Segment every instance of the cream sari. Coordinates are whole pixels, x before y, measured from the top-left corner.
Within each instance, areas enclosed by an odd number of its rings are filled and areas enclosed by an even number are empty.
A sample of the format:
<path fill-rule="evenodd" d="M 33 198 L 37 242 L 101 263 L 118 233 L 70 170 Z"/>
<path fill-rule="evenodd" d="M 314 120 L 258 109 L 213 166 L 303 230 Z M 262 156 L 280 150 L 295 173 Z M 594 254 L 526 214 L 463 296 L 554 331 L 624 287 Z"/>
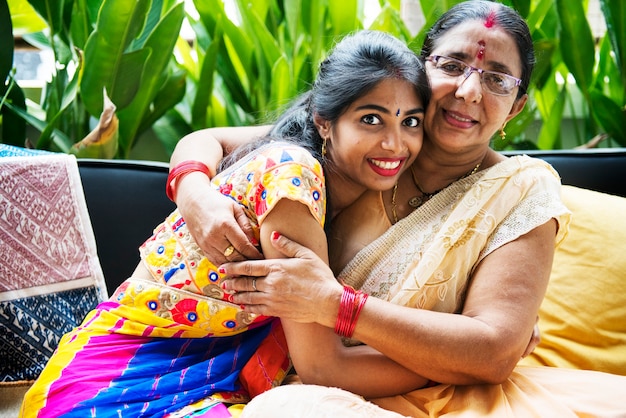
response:
<path fill-rule="evenodd" d="M 352 258 L 341 271 L 339 278 L 373 296 L 399 305 L 450 313 L 460 313 L 467 286 L 473 270 L 483 258 L 496 249 L 554 218 L 559 224 L 555 245 L 559 244 L 567 234 L 570 213 L 560 200 L 560 181 L 557 173 L 545 162 L 525 156 L 517 156 L 506 160 L 488 169 L 453 183 L 407 217 L 390 228 L 382 221 L 372 229 L 355 228 L 366 216 L 370 225 L 373 216 L 383 217 L 384 211 L 379 195 L 371 192 L 336 219 L 330 247 Z M 319 404 L 318 410 L 327 412 L 327 416 L 358 416 L 354 410 L 368 411 L 364 416 L 389 416 L 389 410 L 411 417 L 511 417 L 626 416 L 626 377 L 586 371 L 518 366 L 505 384 L 459 386 L 442 384 L 401 395 L 356 402 L 353 395 L 346 392 L 343 398 L 335 387 L 324 391 L 309 385 L 275 388 L 258 397 L 244 409 L 244 416 L 264 417 L 297 416 L 305 415 L 303 405 Z"/>

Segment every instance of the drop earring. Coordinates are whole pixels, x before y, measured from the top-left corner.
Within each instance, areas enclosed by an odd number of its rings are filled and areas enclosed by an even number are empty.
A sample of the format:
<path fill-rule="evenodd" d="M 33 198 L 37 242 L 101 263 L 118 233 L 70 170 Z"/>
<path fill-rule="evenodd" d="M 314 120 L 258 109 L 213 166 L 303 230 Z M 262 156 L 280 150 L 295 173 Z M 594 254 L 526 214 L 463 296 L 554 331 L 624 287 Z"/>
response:
<path fill-rule="evenodd" d="M 321 153 L 322 157 L 325 157 L 327 152 L 327 143 L 328 137 L 324 137 L 323 140 L 322 144 Z"/>
<path fill-rule="evenodd" d="M 505 133 L 504 129 L 506 125 L 505 123 L 501 128 L 499 134 L 501 140 L 504 141 L 506 137 L 506 131 Z"/>

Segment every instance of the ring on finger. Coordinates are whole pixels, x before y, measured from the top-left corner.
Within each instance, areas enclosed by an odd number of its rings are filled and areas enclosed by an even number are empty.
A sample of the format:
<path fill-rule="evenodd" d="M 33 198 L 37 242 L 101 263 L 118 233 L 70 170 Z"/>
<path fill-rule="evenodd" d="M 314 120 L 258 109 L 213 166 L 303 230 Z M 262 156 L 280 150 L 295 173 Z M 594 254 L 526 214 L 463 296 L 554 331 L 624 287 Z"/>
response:
<path fill-rule="evenodd" d="M 252 287 L 255 292 L 259 290 L 257 288 L 256 285 L 256 281 L 257 279 L 256 278 L 252 280 Z"/>
<path fill-rule="evenodd" d="M 234 246 L 233 245 L 229 245 L 225 250 L 223 254 L 226 258 L 227 257 L 233 254 L 234 250 Z"/>

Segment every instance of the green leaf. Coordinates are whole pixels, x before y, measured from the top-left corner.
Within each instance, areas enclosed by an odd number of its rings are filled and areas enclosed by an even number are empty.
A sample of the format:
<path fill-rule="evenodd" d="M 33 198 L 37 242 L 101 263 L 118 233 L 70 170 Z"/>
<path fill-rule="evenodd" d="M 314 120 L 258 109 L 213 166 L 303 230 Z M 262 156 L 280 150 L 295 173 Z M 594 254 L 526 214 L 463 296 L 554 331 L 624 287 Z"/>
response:
<path fill-rule="evenodd" d="M 294 88 L 295 86 L 292 82 L 290 75 L 290 68 L 288 60 L 284 57 L 281 57 L 275 64 L 272 70 L 272 79 L 270 97 L 269 103 L 270 105 L 268 110 L 275 110 L 284 107 L 292 98 L 296 96 L 297 92 Z"/>
<path fill-rule="evenodd" d="M 129 152 L 142 121 L 146 117 L 152 102 L 167 78 L 166 70 L 183 21 L 184 14 L 183 3 L 180 3 L 167 12 L 147 38 L 144 48 L 155 52 L 147 57 L 140 79 L 140 85 L 132 101 L 126 108 L 118 110 L 118 116 L 120 120 L 120 146 L 125 153 Z"/>
<path fill-rule="evenodd" d="M 73 4 L 72 16 L 70 24 L 70 35 L 73 45 L 77 48 L 84 50 L 86 42 L 93 29 L 93 22 L 89 15 L 89 10 L 86 5 L 84 0 L 75 0 Z"/>
<path fill-rule="evenodd" d="M 15 113 L 19 115 L 29 124 L 36 128 L 37 130 L 42 131 L 46 128 L 47 124 L 46 122 L 40 120 L 26 111 L 26 110 L 7 102 L 5 105 Z M 52 136 L 52 142 L 57 146 L 60 151 L 65 153 L 69 152 L 70 148 L 73 143 L 63 132 L 54 129 Z"/>
<path fill-rule="evenodd" d="M 192 127 L 195 129 L 200 129 L 206 126 L 207 108 L 210 102 L 210 98 L 213 92 L 213 82 L 217 64 L 218 53 L 221 47 L 222 39 L 218 36 L 211 44 L 204 57 L 198 82 L 196 94 L 192 108 Z"/>
<path fill-rule="evenodd" d="M 0 50 L 0 96 L 2 96 L 5 91 L 5 82 L 13 66 L 14 41 L 13 34 L 12 23 L 9 10 L 8 5 L 6 0 L 0 0 L 0 42 L 3 46 Z"/>
<path fill-rule="evenodd" d="M 245 31 L 236 26 L 226 15 L 221 0 L 193 0 L 200 17 L 201 21 L 208 34 L 217 34 L 219 25 L 224 38 L 223 44 L 218 59 L 218 70 L 235 102 L 241 106 L 245 111 L 250 112 L 254 110 L 249 96 L 250 80 L 254 78 L 255 65 L 253 61 L 254 44 Z M 211 41 L 206 34 L 194 29 L 199 38 L 199 42 L 206 44 L 207 49 Z M 247 31 L 253 35 L 252 31 Z"/>
<path fill-rule="evenodd" d="M 8 6 L 13 27 L 13 32 L 15 36 L 22 36 L 28 33 L 38 32 L 44 30 L 47 26 L 46 22 L 41 17 L 34 9 L 27 0 L 8 0 Z M 6 3 L 6 0 L 2 0 L 0 3 Z"/>
<path fill-rule="evenodd" d="M 285 18 L 290 39 L 294 40 L 294 45 L 296 40 L 301 32 L 300 32 L 299 28 L 300 24 L 300 16 L 302 15 L 303 5 L 301 0 L 284 0 Z"/>
<path fill-rule="evenodd" d="M 74 77 L 67 86 L 62 95 L 60 108 L 52 118 L 48 120 L 48 124 L 42 131 L 36 146 L 39 149 L 49 149 L 53 133 L 57 126 L 57 122 L 63 114 L 72 104 L 75 100 L 77 95 L 78 75 L 76 73 Z"/>
<path fill-rule="evenodd" d="M 40 16 L 46 21 L 52 32 L 52 34 L 61 33 L 63 29 L 63 7 L 65 3 L 64 1 L 40 0 L 29 0 L 29 2 Z"/>
<path fill-rule="evenodd" d="M 305 27 L 308 29 L 311 54 L 311 64 L 316 67 L 322 60 L 333 38 L 327 36 L 326 31 L 325 15 L 330 0 L 309 0 L 303 3 L 303 14 L 306 22 Z"/>
<path fill-rule="evenodd" d="M 91 34 L 85 46 L 84 61 L 82 71 L 82 78 L 79 83 L 82 98 L 87 109 L 92 115 L 98 115 L 102 112 L 103 99 L 102 92 L 105 87 L 108 94 L 119 109 L 123 108 L 125 104 L 118 101 L 128 102 L 129 94 L 122 90 L 139 84 L 143 68 L 142 59 L 144 63 L 150 51 L 135 52 L 129 56 L 125 56 L 126 49 L 137 35 L 141 32 L 151 0 L 139 0 L 130 2 L 125 0 L 105 0 L 101 9 L 96 30 Z"/>
<path fill-rule="evenodd" d="M 561 122 L 563 115 L 567 92 L 565 85 L 561 86 L 552 78 L 541 91 L 535 90 L 534 97 L 542 117 L 543 122 L 537 142 L 538 149 L 552 149 L 560 147 L 560 143 Z"/>
<path fill-rule="evenodd" d="M 552 59 L 557 47 L 553 39 L 540 39 L 535 41 L 535 48 L 536 64 L 532 76 L 532 80 L 536 84 L 537 88 L 542 89 L 545 84 L 553 74 Z"/>
<path fill-rule="evenodd" d="M 512 7 L 519 12 L 519 13 L 522 17 L 526 17 L 529 15 L 530 11 L 531 1 L 529 0 L 513 0 L 512 3 Z"/>
<path fill-rule="evenodd" d="M 186 92 L 186 85 L 187 73 L 181 71 L 177 71 L 170 75 L 162 87 L 158 91 L 157 95 L 153 101 L 150 112 L 143 118 L 137 132 L 142 133 L 148 129 L 161 117 L 166 114 L 169 110 L 177 105 L 183 99 Z"/>
<path fill-rule="evenodd" d="M 374 20 L 368 29 L 383 31 L 391 34 L 407 42 L 411 37 L 410 33 L 398 11 L 389 6 L 384 6 L 378 16 Z"/>
<path fill-rule="evenodd" d="M 599 56 L 599 60 L 596 77 L 596 88 L 600 90 L 612 100 L 617 103 L 624 103 L 626 99 L 626 85 L 621 83 L 623 72 L 620 72 L 619 65 L 616 61 L 612 51 L 610 41 L 607 32 L 600 42 Z"/>
<path fill-rule="evenodd" d="M 264 24 L 259 15 L 257 15 L 252 7 L 246 7 L 247 0 L 237 0 L 242 18 L 247 28 L 253 35 L 252 40 L 255 50 L 253 55 L 256 59 L 257 69 L 259 72 L 259 79 L 264 81 L 269 89 L 271 70 L 273 66 L 281 57 L 282 52 L 276 40 Z"/>
<path fill-rule="evenodd" d="M 359 9 L 358 4 L 358 0 L 344 0 L 340 1 L 330 1 L 328 4 L 328 9 L 331 27 L 333 31 L 334 36 L 340 36 L 355 30 L 356 29 L 361 29 L 362 25 L 357 13 Z"/>
<path fill-rule="evenodd" d="M 574 77 L 584 96 L 588 97 L 590 88 L 593 81 L 593 70 L 595 58 L 594 42 L 585 12 L 580 2 L 567 0 L 556 0 L 557 8 L 559 15 L 561 25 L 560 42 L 560 48 L 563 60 Z"/>
<path fill-rule="evenodd" d="M 8 89 L 5 97 L 2 97 L 0 103 L 0 114 L 2 117 L 0 125 L 2 130 L 2 142 L 19 146 L 24 146 L 26 137 L 26 124 L 23 118 L 5 105 L 5 103 L 25 111 L 26 107 L 24 93 L 13 78 L 9 77 Z"/>
<path fill-rule="evenodd" d="M 623 0 L 600 0 L 601 9 L 603 13 L 607 27 L 607 32 L 610 38 L 613 49 L 617 58 L 618 65 L 621 72 L 622 87 L 626 88 L 626 2 Z"/>
<path fill-rule="evenodd" d="M 626 119 L 626 109 L 622 108 L 617 104 L 600 92 L 595 90 L 590 91 L 592 105 L 590 107 L 592 113 L 594 117 L 603 130 L 619 143 L 622 147 L 626 146 L 626 126 L 624 122 Z"/>

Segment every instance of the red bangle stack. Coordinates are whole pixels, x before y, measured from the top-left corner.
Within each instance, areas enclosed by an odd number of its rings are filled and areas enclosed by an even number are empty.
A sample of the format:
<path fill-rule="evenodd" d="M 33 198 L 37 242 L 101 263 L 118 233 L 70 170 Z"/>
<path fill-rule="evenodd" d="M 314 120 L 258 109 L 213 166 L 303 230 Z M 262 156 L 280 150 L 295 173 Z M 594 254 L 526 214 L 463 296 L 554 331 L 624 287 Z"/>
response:
<path fill-rule="evenodd" d="M 205 174 L 210 178 L 211 176 L 210 171 L 207 165 L 199 161 L 191 160 L 187 160 L 179 163 L 173 167 L 168 176 L 166 186 L 166 195 L 170 200 L 174 201 L 175 191 L 175 182 L 187 174 L 197 171 L 201 172 Z"/>
<path fill-rule="evenodd" d="M 368 295 L 349 286 L 344 286 L 337 319 L 335 326 L 335 333 L 343 337 L 351 338 L 354 332 L 359 315 L 368 297 Z"/>

